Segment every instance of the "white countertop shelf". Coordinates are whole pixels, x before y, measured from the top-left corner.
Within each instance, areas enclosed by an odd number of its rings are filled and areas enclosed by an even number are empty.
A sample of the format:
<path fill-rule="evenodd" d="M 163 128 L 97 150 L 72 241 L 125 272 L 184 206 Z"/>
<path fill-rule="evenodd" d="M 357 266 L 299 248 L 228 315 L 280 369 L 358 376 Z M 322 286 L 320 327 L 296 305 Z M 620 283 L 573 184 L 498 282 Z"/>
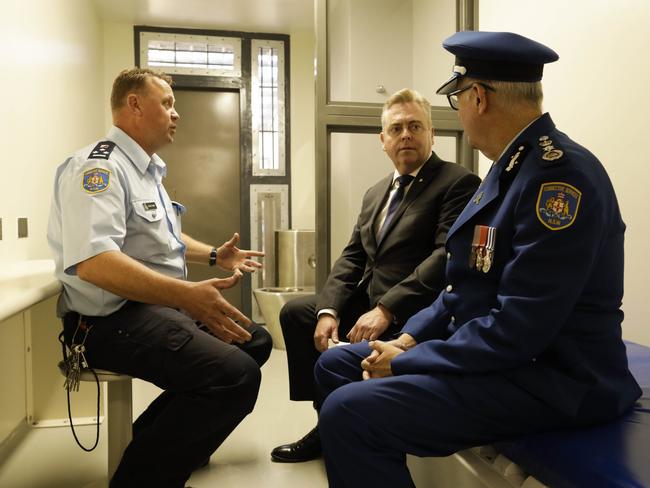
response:
<path fill-rule="evenodd" d="M 18 262 L 0 263 L 0 322 L 11 316 L 21 312 L 40 302 L 57 294 L 61 291 L 61 284 L 54 276 L 54 260 L 28 260 Z"/>

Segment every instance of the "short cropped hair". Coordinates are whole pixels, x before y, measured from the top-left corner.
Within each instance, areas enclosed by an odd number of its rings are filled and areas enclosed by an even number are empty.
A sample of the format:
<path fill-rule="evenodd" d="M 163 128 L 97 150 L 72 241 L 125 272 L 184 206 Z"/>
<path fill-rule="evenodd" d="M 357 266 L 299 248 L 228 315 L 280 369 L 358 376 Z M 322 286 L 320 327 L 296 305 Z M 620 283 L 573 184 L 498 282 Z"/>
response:
<path fill-rule="evenodd" d="M 172 82 L 171 76 L 148 69 L 140 68 L 126 69 L 120 72 L 114 81 L 111 96 L 111 110 L 115 111 L 123 106 L 129 93 L 141 91 L 145 86 L 147 78 L 158 78 L 166 82 L 171 86 Z"/>
<path fill-rule="evenodd" d="M 523 104 L 529 105 L 540 111 L 542 110 L 543 94 L 541 81 L 533 82 L 518 82 L 490 80 L 485 82 L 494 88 L 496 91 L 498 103 L 502 105 L 505 110 L 513 108 L 516 110 L 516 106 Z M 484 80 L 476 80 L 472 79 L 471 81 L 479 82 Z"/>
<path fill-rule="evenodd" d="M 420 106 L 425 114 L 425 122 L 430 129 L 432 127 L 431 110 L 431 106 L 428 100 L 425 98 L 418 92 L 412 89 L 404 88 L 390 96 L 386 101 L 383 106 L 381 118 L 382 120 L 382 128 L 386 128 L 387 121 L 386 118 L 386 113 L 393 105 L 412 102 Z"/>

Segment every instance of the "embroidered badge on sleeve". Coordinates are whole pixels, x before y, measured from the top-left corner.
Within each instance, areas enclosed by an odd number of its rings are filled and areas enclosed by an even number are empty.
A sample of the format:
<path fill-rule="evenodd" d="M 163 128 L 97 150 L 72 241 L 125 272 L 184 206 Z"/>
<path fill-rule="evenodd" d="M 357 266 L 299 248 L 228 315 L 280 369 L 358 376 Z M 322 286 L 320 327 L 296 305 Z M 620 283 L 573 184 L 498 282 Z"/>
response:
<path fill-rule="evenodd" d="M 581 192 L 573 186 L 563 182 L 549 182 L 541 185 L 537 201 L 536 210 L 537 217 L 544 226 L 555 231 L 565 229 L 574 223 L 578 212 L 581 198 Z"/>
<path fill-rule="evenodd" d="M 110 171 L 102 168 L 94 168 L 83 173 L 82 186 L 85 191 L 92 194 L 103 192 L 110 186 Z"/>

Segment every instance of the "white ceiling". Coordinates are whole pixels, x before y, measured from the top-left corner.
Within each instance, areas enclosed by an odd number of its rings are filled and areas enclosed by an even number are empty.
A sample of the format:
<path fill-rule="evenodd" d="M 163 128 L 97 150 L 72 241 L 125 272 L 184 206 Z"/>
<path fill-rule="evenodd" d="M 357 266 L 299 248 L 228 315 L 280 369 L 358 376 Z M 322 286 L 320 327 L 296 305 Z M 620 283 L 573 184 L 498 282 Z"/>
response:
<path fill-rule="evenodd" d="M 154 26 L 178 27 L 273 33 L 289 33 L 293 30 L 313 29 L 314 19 L 313 0 L 94 0 L 100 17 L 104 21 Z"/>

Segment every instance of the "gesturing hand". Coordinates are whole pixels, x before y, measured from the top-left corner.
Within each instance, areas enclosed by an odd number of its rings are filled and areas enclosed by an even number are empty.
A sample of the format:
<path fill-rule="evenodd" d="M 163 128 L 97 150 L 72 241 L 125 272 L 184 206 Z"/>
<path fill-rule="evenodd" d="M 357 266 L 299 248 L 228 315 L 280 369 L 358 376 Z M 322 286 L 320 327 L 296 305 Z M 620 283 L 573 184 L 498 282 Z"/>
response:
<path fill-rule="evenodd" d="M 223 269 L 229 271 L 233 271 L 238 270 L 252 273 L 255 272 L 255 268 L 262 268 L 262 264 L 251 259 L 253 257 L 263 257 L 265 253 L 252 250 L 242 250 L 237 247 L 239 243 L 240 237 L 238 233 L 234 233 L 232 238 L 217 249 L 217 265 Z"/>
<path fill-rule="evenodd" d="M 404 352 L 404 350 L 388 342 L 376 341 L 372 341 L 368 344 L 373 350 L 370 355 L 361 362 L 361 367 L 363 368 L 362 377 L 365 381 L 372 378 L 379 378 L 393 376 L 391 365 L 392 359 L 398 355 Z"/>
<path fill-rule="evenodd" d="M 243 275 L 236 269 L 231 277 L 223 279 L 211 279 L 190 284 L 189 291 L 185 299 L 184 309 L 188 312 L 193 319 L 201 321 L 220 339 L 228 343 L 244 343 L 251 339 L 252 335 L 236 322 L 247 326 L 251 324 L 250 320 L 237 309 L 225 300 L 219 290 L 229 288 L 235 285 Z"/>

